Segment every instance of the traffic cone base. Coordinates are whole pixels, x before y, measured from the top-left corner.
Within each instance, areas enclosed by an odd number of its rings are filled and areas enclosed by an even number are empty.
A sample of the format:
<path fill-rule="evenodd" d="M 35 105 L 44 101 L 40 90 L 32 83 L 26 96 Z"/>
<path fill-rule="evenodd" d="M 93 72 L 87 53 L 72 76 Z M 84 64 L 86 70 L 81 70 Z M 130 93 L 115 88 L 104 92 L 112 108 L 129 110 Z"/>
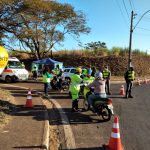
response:
<path fill-rule="evenodd" d="M 25 107 L 33 107 L 32 103 L 32 99 L 31 90 L 29 88 L 27 96 L 26 103 Z"/>
<path fill-rule="evenodd" d="M 118 121 L 118 117 L 116 116 L 114 119 L 114 120 L 111 136 L 109 142 L 109 144 L 108 145 L 104 145 L 105 150 L 124 150 L 124 148 L 121 142 L 120 136 L 119 125 Z"/>

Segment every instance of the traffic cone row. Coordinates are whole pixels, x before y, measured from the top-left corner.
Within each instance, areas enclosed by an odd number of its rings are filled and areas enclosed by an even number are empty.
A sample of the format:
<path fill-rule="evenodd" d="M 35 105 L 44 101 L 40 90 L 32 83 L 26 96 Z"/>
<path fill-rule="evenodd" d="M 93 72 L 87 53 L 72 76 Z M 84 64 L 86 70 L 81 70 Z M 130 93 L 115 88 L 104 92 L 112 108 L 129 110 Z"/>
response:
<path fill-rule="evenodd" d="M 120 134 L 119 125 L 118 118 L 119 117 L 115 116 L 113 125 L 112 129 L 111 138 L 110 136 L 109 144 L 108 145 L 104 145 L 105 149 L 106 150 L 124 150 L 124 148 L 121 142 Z"/>
<path fill-rule="evenodd" d="M 32 103 L 32 98 L 31 89 L 29 89 L 28 92 L 27 96 L 26 103 L 25 107 L 32 107 L 33 106 Z"/>
<path fill-rule="evenodd" d="M 125 94 L 124 85 L 121 85 L 120 91 L 120 95 L 124 96 Z"/>

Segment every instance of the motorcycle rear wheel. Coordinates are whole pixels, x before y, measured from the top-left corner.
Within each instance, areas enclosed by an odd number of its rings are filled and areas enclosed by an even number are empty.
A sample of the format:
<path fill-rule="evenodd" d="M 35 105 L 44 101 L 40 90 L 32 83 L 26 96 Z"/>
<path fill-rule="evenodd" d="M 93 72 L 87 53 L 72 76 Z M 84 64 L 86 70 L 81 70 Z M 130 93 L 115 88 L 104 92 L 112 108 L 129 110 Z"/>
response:
<path fill-rule="evenodd" d="M 102 116 L 103 120 L 108 121 L 111 119 L 112 113 L 111 115 L 111 110 L 107 107 L 103 107 L 100 114 Z"/>

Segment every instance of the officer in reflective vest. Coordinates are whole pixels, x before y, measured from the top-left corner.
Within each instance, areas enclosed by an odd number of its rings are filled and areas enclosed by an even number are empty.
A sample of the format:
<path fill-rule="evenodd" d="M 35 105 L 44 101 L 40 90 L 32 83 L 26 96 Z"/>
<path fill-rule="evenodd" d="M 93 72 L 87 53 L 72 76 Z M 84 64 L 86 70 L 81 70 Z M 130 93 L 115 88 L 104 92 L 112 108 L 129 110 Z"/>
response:
<path fill-rule="evenodd" d="M 86 86 L 93 82 L 95 79 L 95 77 L 91 76 L 92 71 L 90 70 L 89 69 L 86 75 L 83 79 L 83 84 L 86 83 L 84 84 L 88 84 L 84 86 Z M 91 90 L 88 88 L 84 87 L 83 92 L 84 97 L 86 98 L 87 97 L 87 93 Z"/>
<path fill-rule="evenodd" d="M 106 87 L 106 92 L 109 96 L 111 94 L 110 91 L 110 82 L 111 72 L 108 68 L 108 66 L 106 66 L 102 72 L 103 76 L 104 77 L 102 78 L 106 80 L 106 84 L 105 89 Z"/>
<path fill-rule="evenodd" d="M 45 96 L 48 96 L 48 91 L 50 87 L 50 81 L 53 76 L 51 76 L 53 75 L 48 72 L 48 68 L 46 66 L 43 71 L 43 76 L 44 90 Z"/>
<path fill-rule="evenodd" d="M 132 97 L 131 92 L 133 84 L 133 80 L 135 80 L 135 73 L 132 66 L 131 67 L 130 65 L 129 70 L 126 71 L 124 75 L 124 76 L 126 83 L 126 93 L 125 98 L 133 98 L 133 95 Z"/>
<path fill-rule="evenodd" d="M 78 107 L 78 102 L 80 87 L 80 83 L 82 82 L 82 78 L 80 76 L 82 72 L 82 69 L 80 68 L 76 68 L 75 74 L 71 75 L 71 81 L 69 89 L 70 93 L 71 91 L 72 103 L 72 112 L 75 112 L 79 110 Z"/>

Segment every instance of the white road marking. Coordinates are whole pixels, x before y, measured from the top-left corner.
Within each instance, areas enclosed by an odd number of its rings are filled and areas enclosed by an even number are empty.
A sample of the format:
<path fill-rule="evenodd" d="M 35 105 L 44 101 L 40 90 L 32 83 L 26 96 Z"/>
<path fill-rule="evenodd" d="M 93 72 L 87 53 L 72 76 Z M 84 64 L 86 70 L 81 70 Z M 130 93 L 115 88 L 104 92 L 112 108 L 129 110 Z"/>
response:
<path fill-rule="evenodd" d="M 49 100 L 53 100 L 52 101 L 57 108 L 60 108 L 58 110 L 61 117 L 61 118 L 63 125 L 65 136 L 66 141 L 67 149 L 76 149 L 76 147 L 74 135 L 72 131 L 72 129 L 69 123 L 69 121 L 66 115 L 65 114 L 65 113 L 61 107 L 60 105 L 55 99 L 51 99 Z"/>

